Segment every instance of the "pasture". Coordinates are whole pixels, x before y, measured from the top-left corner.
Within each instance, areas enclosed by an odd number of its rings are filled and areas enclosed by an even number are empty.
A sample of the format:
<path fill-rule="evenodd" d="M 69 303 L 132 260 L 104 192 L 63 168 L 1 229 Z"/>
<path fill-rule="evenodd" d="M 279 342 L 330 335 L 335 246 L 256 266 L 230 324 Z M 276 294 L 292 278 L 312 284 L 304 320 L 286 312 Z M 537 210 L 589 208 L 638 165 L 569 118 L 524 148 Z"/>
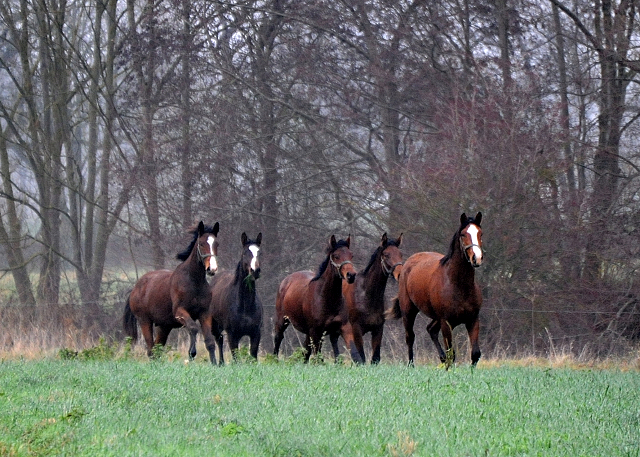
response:
<path fill-rule="evenodd" d="M 204 361 L 186 362 L 164 355 L 154 361 L 125 357 L 63 360 L 51 357 L 33 361 L 7 360 L 0 362 L 0 456 L 44 455 L 108 455 L 323 456 L 448 455 L 452 456 L 575 455 L 640 456 L 640 375 L 637 370 L 603 369 L 578 369 L 488 364 L 482 360 L 474 370 L 467 364 L 447 370 L 431 365 L 408 368 L 398 364 L 359 366 L 328 363 L 306 365 L 290 359 L 276 363 L 269 358 L 258 363 L 235 363 L 219 368 Z"/>

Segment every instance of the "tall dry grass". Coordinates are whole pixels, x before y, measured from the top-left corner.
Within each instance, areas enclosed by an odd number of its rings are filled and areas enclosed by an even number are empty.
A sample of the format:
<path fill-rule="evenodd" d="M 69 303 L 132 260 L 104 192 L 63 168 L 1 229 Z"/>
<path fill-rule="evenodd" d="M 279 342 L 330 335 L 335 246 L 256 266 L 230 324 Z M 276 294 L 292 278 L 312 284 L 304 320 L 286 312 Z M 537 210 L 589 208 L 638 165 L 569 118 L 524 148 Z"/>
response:
<path fill-rule="evenodd" d="M 72 304 L 25 307 L 13 305 L 0 307 L 0 359 L 36 359 L 56 356 L 62 348 L 80 351 L 97 346 L 102 343 L 125 345 L 125 336 L 122 330 L 122 314 L 124 301 L 115 301 L 105 306 L 90 308 Z M 640 370 L 640 347 L 632 347 L 628 341 L 623 342 L 625 350 L 618 350 L 604 357 L 600 348 L 585 346 L 577 348 L 569 344 L 557 348 L 553 343 L 554 339 L 549 335 L 547 348 L 543 351 L 526 348 L 515 349 L 503 344 L 483 345 L 481 341 L 482 356 L 479 367 L 488 367 L 508 365 L 607 369 Z M 405 364 L 407 359 L 403 328 L 399 321 L 392 321 L 386 324 L 382 350 L 382 363 Z M 425 329 L 427 320 L 423 317 L 416 321 L 415 362 L 420 365 L 440 363 L 432 343 Z M 470 351 L 466 332 L 462 326 L 454 329 L 454 344 L 457 354 L 456 365 L 468 365 L 470 361 Z M 183 329 L 176 329 L 171 334 L 168 344 L 178 357 L 186 357 L 188 350 L 188 333 Z M 304 337 L 291 327 L 285 334 L 281 357 L 286 357 L 302 346 Z M 272 323 L 268 315 L 264 321 L 259 357 L 263 358 L 271 353 L 273 346 Z M 142 337 L 133 348 L 133 354 L 145 359 L 146 351 Z M 329 343 L 323 345 L 324 360 L 334 360 Z M 200 356 L 204 357 L 207 353 L 199 334 L 197 349 Z M 370 335 L 365 337 L 365 352 L 370 358 Z M 225 359 L 232 359 L 225 342 Z M 348 358 L 346 348 L 342 348 L 343 355 Z M 244 339 L 240 344 L 248 344 Z"/>

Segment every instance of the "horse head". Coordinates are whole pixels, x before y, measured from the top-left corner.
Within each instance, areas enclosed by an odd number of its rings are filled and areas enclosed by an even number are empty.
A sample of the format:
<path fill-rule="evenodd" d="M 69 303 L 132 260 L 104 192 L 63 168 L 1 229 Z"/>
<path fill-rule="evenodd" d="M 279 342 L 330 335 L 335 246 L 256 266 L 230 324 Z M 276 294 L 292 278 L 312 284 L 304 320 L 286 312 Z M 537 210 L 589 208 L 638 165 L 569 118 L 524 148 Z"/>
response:
<path fill-rule="evenodd" d="M 482 217 L 482 213 L 479 211 L 475 217 L 467 217 L 465 213 L 462 213 L 460 220 L 461 224 L 459 234 L 460 245 L 466 258 L 471 264 L 475 268 L 479 267 L 483 261 L 482 236 L 482 230 L 480 225 Z"/>
<path fill-rule="evenodd" d="M 241 240 L 243 247 L 243 251 L 241 261 L 243 272 L 247 275 L 244 277 L 252 276 L 254 280 L 259 278 L 260 274 L 260 261 L 261 251 L 260 249 L 262 237 L 261 231 L 257 236 L 256 240 L 252 240 L 248 239 L 247 234 L 243 232 L 241 236 Z"/>
<path fill-rule="evenodd" d="M 349 248 L 350 246 L 350 234 L 346 240 L 339 240 L 338 242 L 333 234 L 330 239 L 330 244 L 328 250 L 328 254 L 331 265 L 336 269 L 336 274 L 350 284 L 354 282 L 357 274 L 352 262 L 353 255 Z"/>
<path fill-rule="evenodd" d="M 396 240 L 388 238 L 386 232 L 382 235 L 380 249 L 382 250 L 381 255 L 381 264 L 383 272 L 388 276 L 393 275 L 397 282 L 401 269 L 403 262 L 402 254 L 399 248 L 402 241 L 402 232 Z"/>
<path fill-rule="evenodd" d="M 213 227 L 205 226 L 201 220 L 197 229 L 197 240 L 196 244 L 197 248 L 198 260 L 204 265 L 206 273 L 211 276 L 215 275 L 218 269 L 217 257 L 218 253 L 218 244 L 217 237 L 219 230 L 219 224 L 217 221 Z"/>

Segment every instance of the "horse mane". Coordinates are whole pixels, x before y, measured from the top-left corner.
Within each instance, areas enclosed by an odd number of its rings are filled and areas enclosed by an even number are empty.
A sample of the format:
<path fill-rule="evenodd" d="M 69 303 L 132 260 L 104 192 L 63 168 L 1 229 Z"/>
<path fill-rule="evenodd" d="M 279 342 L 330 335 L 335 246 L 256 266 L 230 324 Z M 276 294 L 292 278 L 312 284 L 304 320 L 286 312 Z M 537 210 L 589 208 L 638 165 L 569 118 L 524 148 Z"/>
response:
<path fill-rule="evenodd" d="M 386 244 L 380 246 L 376 249 L 372 255 L 368 264 L 362 273 L 363 276 L 367 274 L 370 269 L 373 265 L 379 253 L 381 252 L 389 246 L 392 245 L 399 247 L 400 243 L 398 239 L 387 238 Z"/>
<path fill-rule="evenodd" d="M 333 248 L 331 246 L 327 248 L 327 256 L 324 261 L 320 265 L 318 271 L 316 275 L 311 281 L 319 280 L 322 275 L 325 271 L 329 263 L 330 259 L 330 254 L 341 247 L 350 247 L 345 240 L 339 240 Z"/>
<path fill-rule="evenodd" d="M 187 231 L 193 235 L 193 239 L 186 250 L 182 252 L 177 254 L 176 257 L 178 260 L 185 261 L 189 256 L 191 252 L 199 237 L 198 225 L 189 228 Z M 203 234 L 206 233 L 215 234 L 214 227 L 209 225 L 205 225 L 204 228 Z"/>
<path fill-rule="evenodd" d="M 461 224 L 457 231 L 454 234 L 451 240 L 448 252 L 444 257 L 440 259 L 440 265 L 444 266 L 448 262 L 452 259 L 456 249 L 459 245 L 459 238 L 462 230 L 469 225 L 476 222 L 474 217 L 468 217 L 465 223 Z"/>

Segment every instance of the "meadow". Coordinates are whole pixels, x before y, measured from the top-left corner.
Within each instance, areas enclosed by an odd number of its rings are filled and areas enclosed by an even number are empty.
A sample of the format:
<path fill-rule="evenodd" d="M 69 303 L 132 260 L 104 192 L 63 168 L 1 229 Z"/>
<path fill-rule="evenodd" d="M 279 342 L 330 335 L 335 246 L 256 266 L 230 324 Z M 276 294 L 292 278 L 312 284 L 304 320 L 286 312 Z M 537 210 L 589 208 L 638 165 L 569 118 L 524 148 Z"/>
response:
<path fill-rule="evenodd" d="M 640 373 L 634 369 L 557 368 L 480 362 L 476 370 L 465 364 L 447 371 L 433 364 L 409 368 L 396 363 L 357 367 L 349 364 L 318 363 L 306 365 L 290 360 L 232 363 L 220 368 L 201 361 L 187 363 L 179 357 L 159 356 L 157 361 L 95 353 L 83 356 L 62 351 L 57 356 L 34 360 L 0 360 L 0 456 L 54 455 L 93 456 L 181 456 L 200 455 L 235 456 L 371 456 L 435 455 L 454 456 L 578 455 L 640 456 Z"/>

